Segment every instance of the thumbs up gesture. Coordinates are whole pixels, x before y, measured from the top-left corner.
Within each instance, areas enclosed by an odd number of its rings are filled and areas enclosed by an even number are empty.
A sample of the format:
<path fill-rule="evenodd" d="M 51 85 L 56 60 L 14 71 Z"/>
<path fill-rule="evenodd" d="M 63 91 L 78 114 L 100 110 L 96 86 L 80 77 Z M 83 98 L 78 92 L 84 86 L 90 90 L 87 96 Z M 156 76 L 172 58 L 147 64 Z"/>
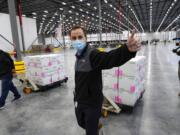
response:
<path fill-rule="evenodd" d="M 135 38 L 135 31 L 134 29 L 128 39 L 127 44 L 128 50 L 131 52 L 136 52 L 140 50 L 141 49 L 141 45 L 139 40 L 136 36 Z"/>

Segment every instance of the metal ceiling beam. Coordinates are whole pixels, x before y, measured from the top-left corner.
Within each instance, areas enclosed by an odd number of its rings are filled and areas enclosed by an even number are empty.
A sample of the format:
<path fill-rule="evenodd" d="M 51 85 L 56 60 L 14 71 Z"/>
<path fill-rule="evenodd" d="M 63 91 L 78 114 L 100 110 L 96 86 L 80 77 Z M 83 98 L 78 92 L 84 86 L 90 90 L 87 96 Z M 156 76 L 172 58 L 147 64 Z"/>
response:
<path fill-rule="evenodd" d="M 156 14 L 155 22 L 154 31 L 156 26 L 157 27 L 158 27 L 158 21 L 159 23 L 162 19 L 159 18 L 163 17 L 162 13 L 167 10 L 164 10 L 165 6 L 167 3 L 167 2 L 166 0 L 163 4 L 163 6 L 161 8 L 160 14 Z M 159 8 L 156 8 L 156 13 L 158 13 Z M 159 0 L 159 1 L 160 1 L 161 0 Z M 159 4 L 160 4 L 160 3 L 159 2 Z M 157 29 L 158 28 L 156 28 L 156 29 Z"/>
<path fill-rule="evenodd" d="M 140 10 L 142 14 L 141 13 L 142 17 L 142 20 L 146 19 L 145 18 L 145 16 L 144 16 L 142 8 L 139 0 L 138 1 L 138 3 L 140 7 Z M 136 9 L 136 13 L 138 14 L 139 17 L 139 13 Z M 145 27 L 145 26 L 142 22 L 143 27 Z M 130 1 L 133 3 L 134 3 L 133 0 Z M 135 6 L 134 5 L 134 7 L 135 7 Z"/>

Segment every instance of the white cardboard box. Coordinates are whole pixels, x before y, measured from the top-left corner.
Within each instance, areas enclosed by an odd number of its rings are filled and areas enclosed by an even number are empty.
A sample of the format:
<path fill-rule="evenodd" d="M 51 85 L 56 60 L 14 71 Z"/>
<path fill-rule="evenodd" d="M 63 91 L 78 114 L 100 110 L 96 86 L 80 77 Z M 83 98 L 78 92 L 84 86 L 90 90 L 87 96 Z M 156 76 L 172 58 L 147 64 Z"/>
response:
<path fill-rule="evenodd" d="M 61 80 L 65 79 L 65 72 L 64 59 L 64 55 L 60 54 L 50 54 L 46 55 L 42 55 L 30 56 L 25 57 L 26 73 L 26 77 L 30 79 L 34 82 L 39 85 L 47 85 Z"/>

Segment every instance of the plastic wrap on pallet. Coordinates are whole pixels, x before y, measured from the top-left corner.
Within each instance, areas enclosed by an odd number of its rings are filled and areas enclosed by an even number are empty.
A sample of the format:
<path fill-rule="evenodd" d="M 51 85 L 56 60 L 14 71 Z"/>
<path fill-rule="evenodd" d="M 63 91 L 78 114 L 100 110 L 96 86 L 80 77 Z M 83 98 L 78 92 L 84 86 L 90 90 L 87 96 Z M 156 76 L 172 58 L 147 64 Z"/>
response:
<path fill-rule="evenodd" d="M 134 105 L 137 101 L 145 89 L 145 81 L 146 57 L 144 56 L 137 56 L 119 68 L 116 68 L 114 73 L 114 77 L 119 79 L 118 80 L 118 81 L 116 80 L 113 85 L 114 93 L 116 93 L 111 95 L 114 95 L 114 98 L 113 98 L 116 103 L 130 106 L 134 106 Z"/>
<path fill-rule="evenodd" d="M 64 59 L 64 55 L 60 54 L 47 54 L 49 55 L 45 55 L 29 56 L 25 57 L 25 61 L 26 71 L 26 77 L 30 79 L 35 83 L 42 86 L 54 83 L 55 82 L 65 79 L 65 72 Z"/>

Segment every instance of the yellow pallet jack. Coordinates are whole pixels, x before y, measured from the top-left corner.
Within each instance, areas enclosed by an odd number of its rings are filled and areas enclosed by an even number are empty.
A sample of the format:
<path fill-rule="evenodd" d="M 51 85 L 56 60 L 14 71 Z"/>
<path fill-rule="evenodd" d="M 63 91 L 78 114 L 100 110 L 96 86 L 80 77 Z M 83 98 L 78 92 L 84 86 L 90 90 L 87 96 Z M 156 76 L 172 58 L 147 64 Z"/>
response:
<path fill-rule="evenodd" d="M 38 91 L 39 89 L 35 83 L 33 81 L 29 79 L 25 79 L 24 82 L 23 86 L 24 84 L 23 88 L 23 92 L 26 94 L 29 94 L 33 92 L 31 91 Z"/>

